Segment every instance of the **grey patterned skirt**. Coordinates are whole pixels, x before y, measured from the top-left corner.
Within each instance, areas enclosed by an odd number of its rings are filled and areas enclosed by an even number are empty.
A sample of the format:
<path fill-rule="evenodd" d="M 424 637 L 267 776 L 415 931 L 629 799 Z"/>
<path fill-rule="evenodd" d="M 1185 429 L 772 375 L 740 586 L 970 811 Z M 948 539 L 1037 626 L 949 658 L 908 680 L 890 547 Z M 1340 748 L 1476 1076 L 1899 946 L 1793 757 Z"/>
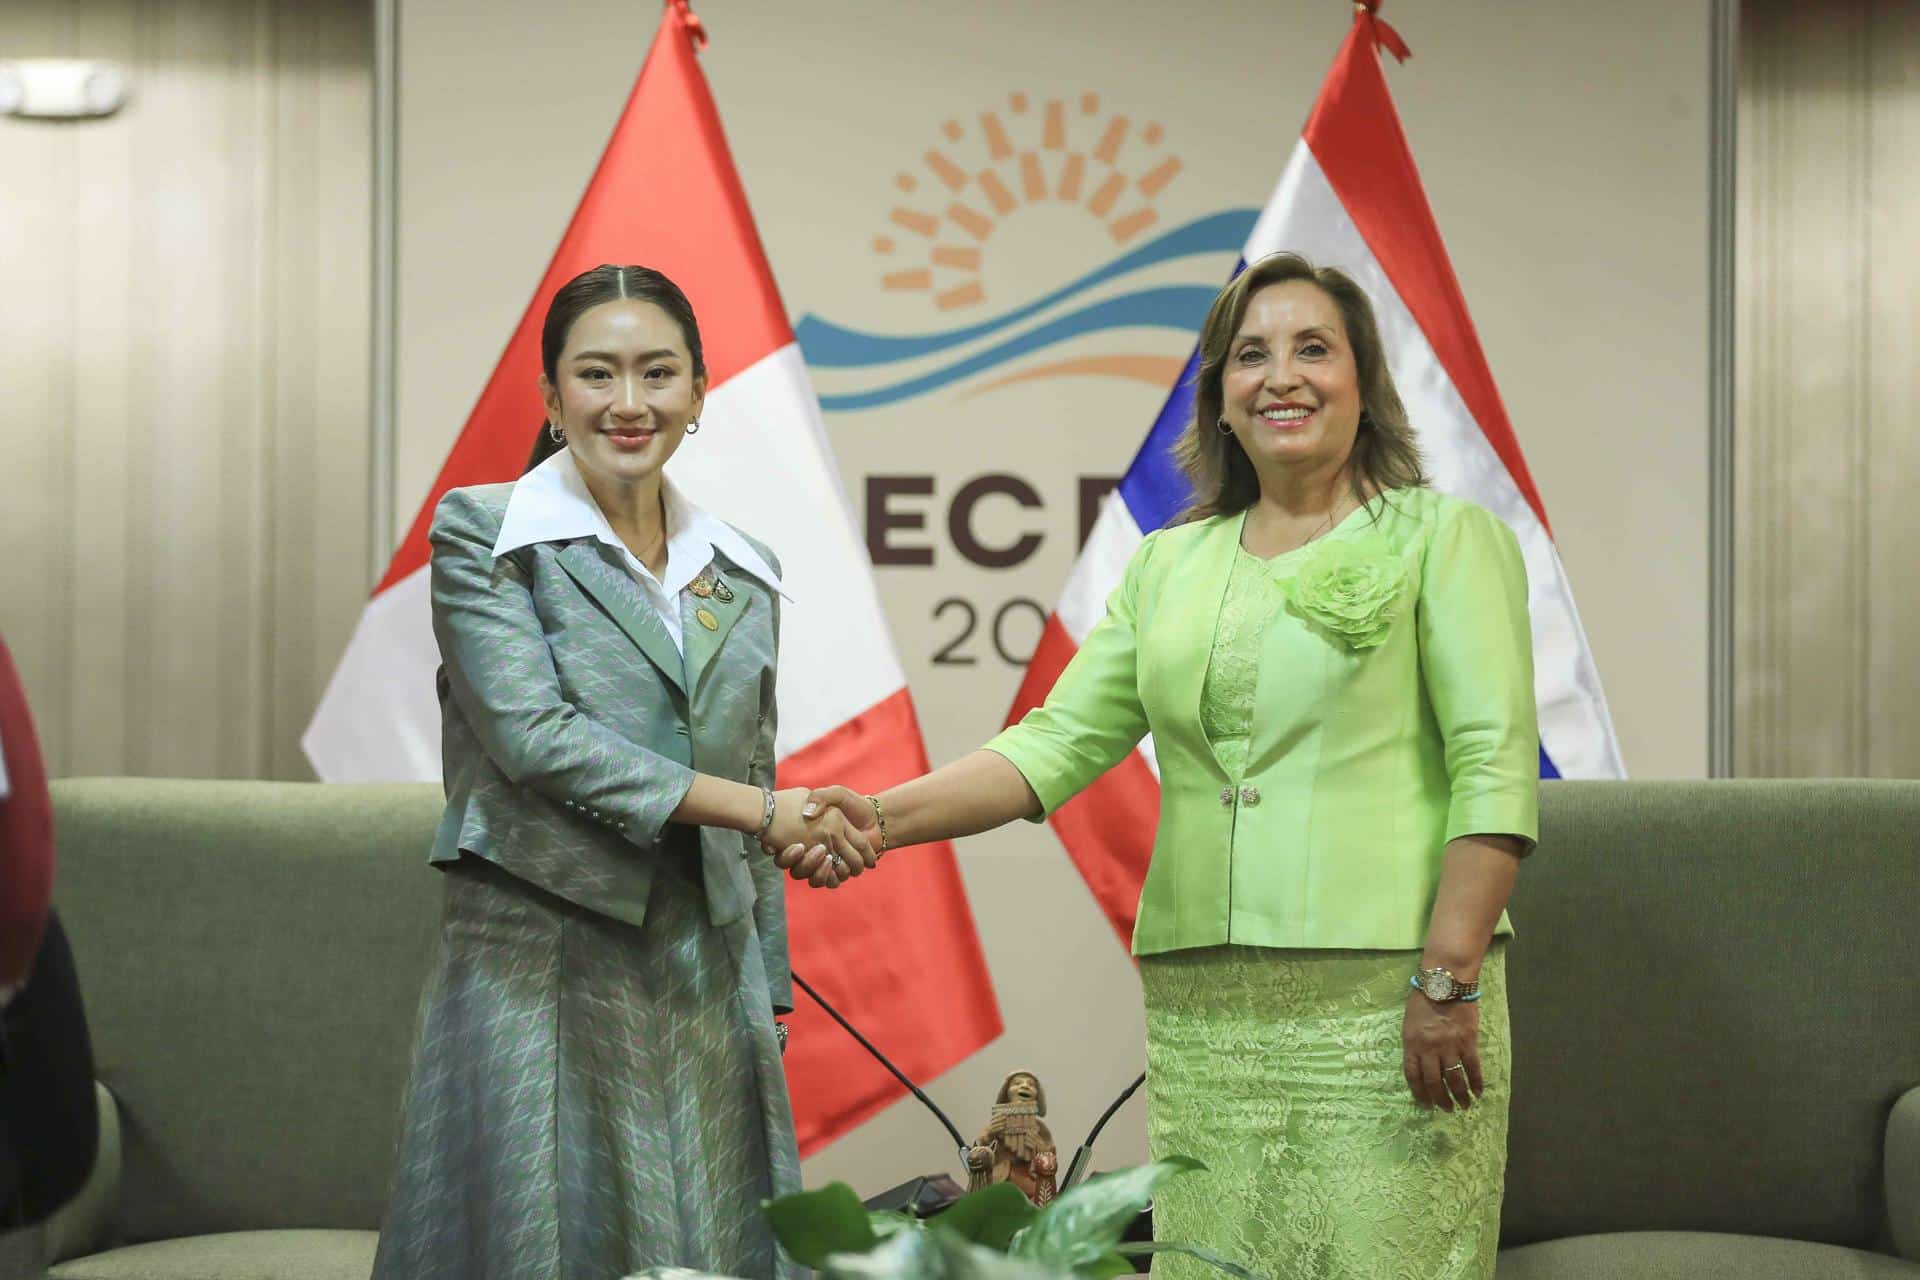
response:
<path fill-rule="evenodd" d="M 644 925 L 637 929 L 548 894 L 484 862 L 469 859 L 448 870 L 439 952 L 425 995 L 391 1192 L 373 1273 L 374 1280 L 611 1280 L 651 1266 L 681 1266 L 748 1278 L 798 1276 L 778 1252 L 759 1207 L 763 1199 L 799 1190 L 799 1164 L 761 953 L 751 916 L 727 927 L 711 926 L 696 871 L 671 859 L 655 879 Z"/>

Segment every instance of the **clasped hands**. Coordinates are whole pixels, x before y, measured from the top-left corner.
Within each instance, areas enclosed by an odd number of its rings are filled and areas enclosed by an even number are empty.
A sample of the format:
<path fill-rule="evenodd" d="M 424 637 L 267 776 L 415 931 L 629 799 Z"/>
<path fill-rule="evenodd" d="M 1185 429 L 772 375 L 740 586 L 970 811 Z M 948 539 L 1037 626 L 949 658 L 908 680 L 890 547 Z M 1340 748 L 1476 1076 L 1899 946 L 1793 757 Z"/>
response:
<path fill-rule="evenodd" d="M 795 880 L 804 881 L 817 888 L 834 888 L 878 865 L 881 841 L 877 818 L 871 802 L 863 795 L 846 787 L 790 788 L 775 792 L 774 819 L 760 838 L 763 850 Z"/>

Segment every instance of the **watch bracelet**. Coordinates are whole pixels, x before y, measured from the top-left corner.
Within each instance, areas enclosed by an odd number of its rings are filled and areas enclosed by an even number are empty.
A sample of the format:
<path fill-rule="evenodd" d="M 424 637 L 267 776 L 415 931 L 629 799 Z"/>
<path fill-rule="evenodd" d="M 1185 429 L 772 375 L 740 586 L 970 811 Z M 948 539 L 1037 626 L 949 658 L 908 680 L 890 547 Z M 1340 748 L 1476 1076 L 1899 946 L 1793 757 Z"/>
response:
<path fill-rule="evenodd" d="M 1449 971 L 1448 977 L 1454 988 L 1453 993 L 1436 1003 L 1477 1003 L 1481 997 L 1479 981 L 1475 980 L 1464 982 L 1452 976 Z M 1426 971 L 1417 970 L 1409 979 L 1409 987 L 1425 995 L 1425 990 L 1421 980 L 1421 973 Z"/>

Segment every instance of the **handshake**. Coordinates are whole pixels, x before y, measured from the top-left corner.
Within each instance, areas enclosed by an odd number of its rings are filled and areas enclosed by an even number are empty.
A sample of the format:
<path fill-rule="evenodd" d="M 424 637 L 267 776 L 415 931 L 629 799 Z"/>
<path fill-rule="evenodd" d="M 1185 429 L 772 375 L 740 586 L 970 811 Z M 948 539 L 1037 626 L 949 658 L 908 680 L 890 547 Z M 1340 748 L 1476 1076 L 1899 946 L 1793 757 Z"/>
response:
<path fill-rule="evenodd" d="M 759 837 L 763 849 L 791 878 L 830 890 L 878 865 L 886 844 L 877 802 L 847 787 L 833 786 L 815 789 L 791 788 L 775 792 L 772 819 Z"/>

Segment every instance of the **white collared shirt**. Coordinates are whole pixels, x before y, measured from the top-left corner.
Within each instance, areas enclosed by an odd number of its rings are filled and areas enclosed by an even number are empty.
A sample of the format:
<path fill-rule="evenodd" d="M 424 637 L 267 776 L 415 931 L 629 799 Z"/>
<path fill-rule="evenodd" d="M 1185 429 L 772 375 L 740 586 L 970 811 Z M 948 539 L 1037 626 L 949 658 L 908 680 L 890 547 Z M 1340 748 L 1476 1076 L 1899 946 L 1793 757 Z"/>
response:
<path fill-rule="evenodd" d="M 620 540 L 590 492 L 569 451 L 563 448 L 519 479 L 514 486 L 492 554 L 496 557 L 538 542 L 592 537 L 616 550 L 675 645 L 684 655 L 684 636 L 679 601 L 680 593 L 707 569 L 716 550 L 784 596 L 780 578 L 762 556 L 736 530 L 691 502 L 670 480 L 662 476 L 668 564 L 659 578 Z"/>

